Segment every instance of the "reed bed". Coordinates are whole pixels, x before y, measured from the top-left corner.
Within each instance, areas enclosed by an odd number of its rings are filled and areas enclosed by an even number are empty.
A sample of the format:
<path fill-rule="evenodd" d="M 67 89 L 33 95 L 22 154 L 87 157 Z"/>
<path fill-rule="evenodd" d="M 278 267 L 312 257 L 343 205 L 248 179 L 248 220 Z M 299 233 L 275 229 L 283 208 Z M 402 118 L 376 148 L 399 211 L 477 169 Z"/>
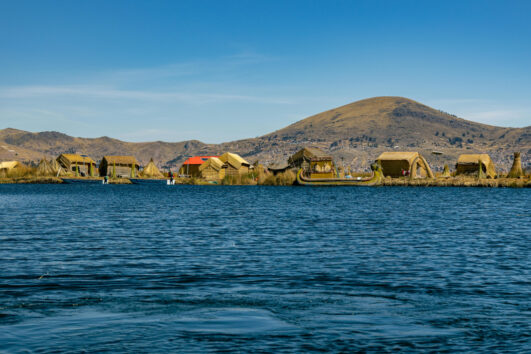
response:
<path fill-rule="evenodd" d="M 57 177 L 43 176 L 23 176 L 19 177 L 0 177 L 0 184 L 58 184 L 63 183 L 61 179 Z"/>
<path fill-rule="evenodd" d="M 381 184 L 385 186 L 406 186 L 427 187 L 431 186 L 440 187 L 487 187 L 496 188 L 500 187 L 509 188 L 531 188 L 531 179 L 527 178 L 508 178 L 486 179 L 481 179 L 470 177 L 464 177 L 460 176 L 458 177 L 445 178 L 425 179 L 393 178 L 385 178 Z"/>

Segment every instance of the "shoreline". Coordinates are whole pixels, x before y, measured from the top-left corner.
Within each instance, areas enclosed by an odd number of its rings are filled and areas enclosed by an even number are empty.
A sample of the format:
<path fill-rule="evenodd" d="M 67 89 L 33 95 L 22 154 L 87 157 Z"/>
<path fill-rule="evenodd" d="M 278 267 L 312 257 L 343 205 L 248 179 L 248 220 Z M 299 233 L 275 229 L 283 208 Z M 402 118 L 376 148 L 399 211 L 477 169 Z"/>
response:
<path fill-rule="evenodd" d="M 380 184 L 373 187 L 384 186 L 421 187 L 470 187 L 493 188 L 531 188 L 531 178 L 508 178 L 486 179 L 455 177 L 449 178 L 420 179 L 398 178 L 384 178 Z M 58 177 L 49 177 L 43 176 L 41 177 L 24 177 L 0 178 L 0 184 L 68 184 Z M 199 180 L 190 180 L 176 179 L 175 185 L 205 185 L 218 186 L 224 184 L 214 184 Z M 118 179 L 109 179 L 109 184 L 133 184 L 128 177 Z M 77 178 L 80 180 L 97 180 L 102 181 L 102 179 L 90 178 Z M 270 185 L 268 184 L 230 184 L 233 185 Z"/>

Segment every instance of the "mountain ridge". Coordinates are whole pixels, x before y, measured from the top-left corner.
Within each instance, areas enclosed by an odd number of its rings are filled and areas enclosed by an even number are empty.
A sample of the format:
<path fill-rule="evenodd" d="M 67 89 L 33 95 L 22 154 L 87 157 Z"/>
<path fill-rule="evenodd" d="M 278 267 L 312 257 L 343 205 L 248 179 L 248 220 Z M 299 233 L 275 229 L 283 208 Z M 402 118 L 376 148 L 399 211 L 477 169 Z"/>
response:
<path fill-rule="evenodd" d="M 343 164 L 360 169 L 366 169 L 371 161 L 380 153 L 387 150 L 415 150 L 427 155 L 436 149 L 444 155 L 432 155 L 427 158 L 440 169 L 445 162 L 452 166 L 460 153 L 488 152 L 502 169 L 508 169 L 512 161 L 512 151 L 522 151 L 524 167 L 530 164 L 531 146 L 531 126 L 520 128 L 499 127 L 470 121 L 403 97 L 381 96 L 357 101 L 313 115 L 270 133 L 256 138 L 243 139 L 219 144 L 208 144 L 195 139 L 178 142 L 166 142 L 160 141 L 131 143 L 108 137 L 89 138 L 73 137 L 60 132 L 50 131 L 33 133 L 12 128 L 0 129 L 0 160 L 15 159 L 34 162 L 43 157 L 54 157 L 63 152 L 84 153 L 98 160 L 104 155 L 135 155 L 143 165 L 153 158 L 160 167 L 176 169 L 188 156 L 220 154 L 225 151 L 232 151 L 240 154 L 252 162 L 258 160 L 266 164 L 284 161 L 291 154 L 303 146 L 313 146 L 329 152 Z"/>

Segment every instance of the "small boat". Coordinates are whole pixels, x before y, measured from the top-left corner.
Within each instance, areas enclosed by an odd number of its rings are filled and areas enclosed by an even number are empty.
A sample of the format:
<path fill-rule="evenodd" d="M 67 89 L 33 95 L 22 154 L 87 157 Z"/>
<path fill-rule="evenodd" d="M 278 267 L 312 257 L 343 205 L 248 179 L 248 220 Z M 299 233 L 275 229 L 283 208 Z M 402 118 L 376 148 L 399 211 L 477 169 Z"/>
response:
<path fill-rule="evenodd" d="M 304 186 L 370 186 L 381 185 L 383 177 L 383 173 L 381 167 L 375 163 L 371 165 L 372 173 L 372 177 L 362 178 L 359 177 L 355 178 L 313 178 L 307 175 L 303 169 L 300 169 L 297 174 L 297 184 Z"/>
<path fill-rule="evenodd" d="M 170 184 L 170 180 L 164 179 L 157 179 L 137 178 L 131 178 L 130 180 L 133 184 L 148 185 L 168 185 Z"/>
<path fill-rule="evenodd" d="M 102 184 L 103 179 L 93 179 L 75 178 L 61 178 L 62 182 L 66 184 Z"/>

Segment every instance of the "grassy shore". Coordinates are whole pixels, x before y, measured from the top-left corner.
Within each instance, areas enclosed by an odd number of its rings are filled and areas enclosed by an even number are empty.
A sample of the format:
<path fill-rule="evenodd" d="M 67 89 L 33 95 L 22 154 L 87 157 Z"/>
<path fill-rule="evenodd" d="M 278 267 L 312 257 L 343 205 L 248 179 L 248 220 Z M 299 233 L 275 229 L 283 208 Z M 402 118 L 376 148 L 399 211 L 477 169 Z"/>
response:
<path fill-rule="evenodd" d="M 531 188 L 531 178 L 523 178 L 519 179 L 513 178 L 481 179 L 470 177 L 452 177 L 450 178 L 418 179 L 400 178 L 386 178 L 382 181 L 384 186 L 402 186 L 425 187 L 488 187 L 495 188 L 499 187 L 510 188 Z"/>
<path fill-rule="evenodd" d="M 443 178 L 439 177 L 431 179 L 389 178 L 383 178 L 382 186 L 391 186 L 426 187 L 486 187 L 497 188 L 501 187 L 506 188 L 531 188 L 531 175 L 523 178 L 512 178 L 480 179 L 472 177 L 462 176 Z M 296 176 L 292 171 L 288 171 L 275 175 L 265 172 L 256 172 L 241 176 L 228 176 L 221 181 L 213 182 L 206 181 L 198 178 L 176 178 L 174 183 L 184 185 L 257 185 L 280 186 L 289 186 L 295 184 Z M 0 176 L 0 184 L 59 184 L 64 183 L 61 177 L 47 176 L 37 176 L 27 173 L 8 176 Z M 109 178 L 109 184 L 133 184 L 129 178 Z M 73 177 L 69 176 L 64 178 L 86 180 L 103 180 L 103 178 L 89 177 Z"/>

